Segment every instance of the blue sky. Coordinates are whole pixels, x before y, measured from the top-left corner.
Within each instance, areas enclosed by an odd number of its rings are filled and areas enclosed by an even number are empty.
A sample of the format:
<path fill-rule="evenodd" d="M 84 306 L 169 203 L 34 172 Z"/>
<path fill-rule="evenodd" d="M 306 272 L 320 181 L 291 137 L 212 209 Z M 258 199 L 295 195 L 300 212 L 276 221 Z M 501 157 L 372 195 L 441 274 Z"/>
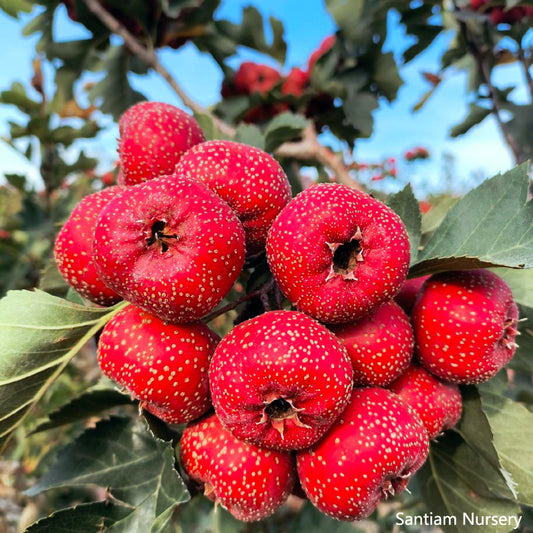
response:
<path fill-rule="evenodd" d="M 425 145 L 433 155 L 429 162 L 400 166 L 401 182 L 395 187 L 399 187 L 409 180 L 421 196 L 429 183 L 431 188 L 438 188 L 442 173 L 442 154 L 448 152 L 454 154 L 458 178 L 463 180 L 467 189 L 470 175 L 476 171 L 488 177 L 498 172 L 508 170 L 512 165 L 512 159 L 492 119 L 487 120 L 468 134 L 457 139 L 449 139 L 449 128 L 463 119 L 467 109 L 465 75 L 458 73 L 443 83 L 422 110 L 415 114 L 411 114 L 411 108 L 429 87 L 421 75 L 421 71 L 437 71 L 439 54 L 446 48 L 449 36 L 444 35 L 433 47 L 402 70 L 404 85 L 400 90 L 398 98 L 393 104 L 384 103 L 376 113 L 374 134 L 370 139 L 358 141 L 354 154 L 359 162 L 374 162 L 390 156 L 399 158 L 406 150 L 417 145 Z M 271 15 L 283 20 L 288 48 L 286 70 L 293 66 L 305 65 L 309 55 L 335 27 L 321 0 L 308 0 L 304 3 L 287 0 L 272 0 L 256 4 L 266 18 Z M 220 72 L 207 56 L 199 53 L 191 44 L 177 51 L 162 51 L 160 59 L 188 92 L 200 103 L 206 106 L 217 101 L 222 77 Z M 9 48 L 3 59 L 3 74 L 0 84 L 0 91 L 8 88 L 13 81 L 27 82 L 31 76 L 31 64 L 35 39 L 22 36 L 22 24 L 0 13 L 0 29 L 4 43 L 9 43 Z M 87 152 L 100 159 L 104 170 L 116 159 L 116 126 L 107 120 L 109 127 L 95 142 L 87 144 Z M 149 99 L 181 104 L 162 79 L 154 74 L 135 78 L 134 83 Z M 7 147 L 0 145 L 1 172 L 28 172 L 36 178 L 37 173 Z M 233 0 L 223 2 L 217 14 L 224 18 L 239 20 L 242 7 L 248 5 L 251 1 Z M 66 39 L 83 36 L 81 27 L 70 23 L 66 17 L 58 18 L 57 31 Z M 398 54 L 408 43 L 400 30 L 396 30 L 387 43 L 389 49 Z M 0 106 L 0 133 L 5 134 L 8 119 L 16 118 L 15 108 Z M 509 83 L 520 79 L 520 74 L 514 66 L 501 68 L 500 80 Z M 268 62 L 265 58 L 243 51 L 233 60 L 235 67 L 244 59 Z"/>

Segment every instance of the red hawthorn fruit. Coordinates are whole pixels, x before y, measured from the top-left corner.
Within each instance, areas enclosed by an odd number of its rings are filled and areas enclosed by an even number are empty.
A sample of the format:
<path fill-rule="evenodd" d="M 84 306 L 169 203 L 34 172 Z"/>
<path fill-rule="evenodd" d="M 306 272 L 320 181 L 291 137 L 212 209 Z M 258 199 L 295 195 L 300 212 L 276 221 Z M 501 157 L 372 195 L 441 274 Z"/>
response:
<path fill-rule="evenodd" d="M 481 8 L 486 4 L 489 3 L 490 0 L 470 0 L 470 8 L 475 11 L 479 10 Z"/>
<path fill-rule="evenodd" d="M 228 292 L 241 271 L 244 261 L 244 231 L 241 224 L 229 206 L 202 183 L 174 175 L 154 179 L 125 189 L 123 193 L 107 204 L 101 213 L 96 226 L 93 253 L 99 276 L 123 298 L 168 322 L 189 322 L 199 319 L 215 307 Z"/>
<path fill-rule="evenodd" d="M 57 236 L 54 245 L 54 255 L 57 266 L 62 276 L 71 287 L 84 297 L 91 301 L 100 305 L 107 306 L 113 305 L 122 299 L 118 294 L 104 283 L 97 272 L 92 255 L 92 248 L 97 218 L 105 206 L 113 199 L 122 193 L 124 189 L 117 186 L 112 186 L 84 197 L 76 206 Z"/>
<path fill-rule="evenodd" d="M 208 368 L 210 359 L 219 340 L 218 336 L 201 322 L 177 325 L 165 323 L 155 316 L 130 304 L 114 316 L 104 327 L 98 343 L 98 360 L 103 373 L 129 391 L 136 398 L 140 400 L 142 407 L 168 423 L 185 423 L 197 418 L 210 409 L 211 405 L 208 378 Z"/>
<path fill-rule="evenodd" d="M 250 61 L 246 61 L 241 64 L 234 77 L 233 84 L 236 90 L 240 94 L 252 94 L 256 92 L 264 94 L 270 91 L 281 79 L 281 74 L 275 69 L 269 66 L 262 64 L 258 64 Z"/>
<path fill-rule="evenodd" d="M 184 431 L 180 445 L 180 454 L 183 467 L 193 481 L 203 486 L 205 496 L 223 506 L 236 518 L 242 521 L 257 521 L 270 515 L 283 504 L 290 494 L 296 478 L 294 458 L 288 453 L 265 449 L 240 441 L 224 428 L 216 415 L 212 414 L 189 424 Z"/>
<path fill-rule="evenodd" d="M 296 97 L 300 97 L 309 84 L 309 72 L 303 70 L 299 68 L 292 68 L 289 73 L 286 77 L 281 87 L 281 93 L 284 95 L 292 95 Z"/>
<path fill-rule="evenodd" d="M 407 275 L 410 256 L 409 241 L 405 227 L 398 215 L 384 204 L 368 195 L 346 186 L 332 183 L 313 186 L 298 194 L 281 212 L 272 225 L 268 234 L 266 247 L 268 261 L 273 274 L 281 290 L 298 309 L 325 323 L 343 323 L 357 320 L 396 295 Z"/>
<path fill-rule="evenodd" d="M 416 353 L 419 361 L 428 371 L 441 379 L 455 383 L 470 384 L 483 382 L 493 377 L 514 355 L 516 348 L 515 337 L 517 332 L 518 310 L 509 287 L 500 277 L 489 270 L 478 270 L 447 272 L 435 275 L 426 281 L 413 309 L 411 318 L 415 335 Z"/>
<path fill-rule="evenodd" d="M 171 174 L 184 152 L 196 144 L 205 141 L 205 137 L 199 125 L 194 118 L 182 110 L 169 104 L 158 102 L 141 102 L 128 109 L 122 116 L 119 122 L 119 131 L 120 135 L 118 148 L 122 175 L 125 185 L 133 185 L 157 177 Z"/>
<path fill-rule="evenodd" d="M 212 397 L 215 410 L 224 426 L 238 438 L 268 448 L 287 450 L 307 447 L 323 435 L 343 410 L 348 401 L 352 387 L 352 370 L 350 360 L 345 349 L 334 335 L 323 326 L 305 314 L 293 311 L 270 311 L 241 323 L 225 336 L 215 351 L 209 370 Z"/>
<path fill-rule="evenodd" d="M 331 35 L 323 39 L 323 40 L 316 51 L 312 52 L 308 60 L 308 72 L 311 73 L 314 66 L 319 59 L 327 52 L 332 48 L 334 44 L 336 39 L 335 35 Z"/>
<path fill-rule="evenodd" d="M 220 140 L 214 140 L 198 144 L 186 152 L 176 167 L 176 174 L 201 181 L 229 204 L 243 225 L 245 231 L 247 252 L 250 255 L 262 251 L 265 246 L 267 233 L 274 219 L 291 199 L 291 188 L 286 175 L 279 163 L 267 153 L 257 148 L 236 142 Z"/>
<path fill-rule="evenodd" d="M 419 206 L 421 214 L 424 214 L 430 211 L 432 208 L 433 207 L 431 203 L 424 201 L 420 201 L 419 204 Z"/>
<path fill-rule="evenodd" d="M 115 176 L 113 172 L 109 171 L 105 173 L 100 178 L 104 186 L 111 186 L 115 184 Z"/>
<path fill-rule="evenodd" d="M 395 300 L 406 313 L 410 315 L 418 295 L 421 290 L 424 283 L 430 276 L 425 276 L 409 279 L 404 282 L 398 294 L 396 295 Z"/>
<path fill-rule="evenodd" d="M 398 394 L 419 416 L 428 432 L 430 440 L 434 438 L 444 431 L 452 428 L 460 420 L 462 409 L 462 399 L 458 385 L 441 381 L 418 365 L 412 364 L 405 372 L 392 383 L 387 388 Z"/>
<path fill-rule="evenodd" d="M 412 357 L 414 345 L 414 335 L 408 317 L 395 301 L 389 301 L 358 321 L 329 327 L 346 347 L 351 360 L 354 373 L 354 386 L 385 386 L 390 383 L 396 378 L 408 367 Z"/>
<path fill-rule="evenodd" d="M 309 449 L 297 452 L 297 470 L 302 487 L 312 504 L 327 515 L 340 520 L 359 520 L 369 516 L 380 501 L 391 495 L 398 494 L 404 490 L 413 474 L 423 465 L 428 453 L 428 435 L 420 419 L 412 409 L 393 392 L 379 388 L 365 388 L 353 390 L 350 404 L 324 437 Z"/>

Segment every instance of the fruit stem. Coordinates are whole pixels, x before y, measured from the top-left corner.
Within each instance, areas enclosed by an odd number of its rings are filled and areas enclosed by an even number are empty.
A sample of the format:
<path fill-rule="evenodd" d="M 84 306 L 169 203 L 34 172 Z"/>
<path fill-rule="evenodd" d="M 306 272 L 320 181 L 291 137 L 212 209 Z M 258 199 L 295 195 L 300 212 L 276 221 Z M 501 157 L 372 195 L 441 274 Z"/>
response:
<path fill-rule="evenodd" d="M 219 316 L 234 309 L 240 305 L 240 304 L 255 298 L 261 298 L 265 295 L 266 296 L 276 286 L 274 280 L 271 276 L 260 288 L 255 291 L 251 292 L 228 304 L 209 313 L 202 318 L 203 323 L 207 323 L 213 320 Z"/>

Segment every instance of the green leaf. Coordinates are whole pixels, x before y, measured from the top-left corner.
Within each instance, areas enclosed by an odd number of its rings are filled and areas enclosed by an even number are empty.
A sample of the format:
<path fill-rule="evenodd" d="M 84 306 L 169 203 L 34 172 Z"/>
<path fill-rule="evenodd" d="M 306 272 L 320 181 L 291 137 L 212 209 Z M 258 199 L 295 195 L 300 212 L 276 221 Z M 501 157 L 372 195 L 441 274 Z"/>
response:
<path fill-rule="evenodd" d="M 493 443 L 503 466 L 510 474 L 515 483 L 519 501 L 527 505 L 533 505 L 533 455 L 531 451 L 531 445 L 533 441 L 533 414 L 525 406 L 499 394 L 496 389 L 497 384 L 492 380 L 477 386 L 480 392 L 482 408 L 487 418 L 493 434 Z"/>
<path fill-rule="evenodd" d="M 360 38 L 360 34 L 359 27 L 360 19 L 363 13 L 365 2 L 364 0 L 325 0 L 326 7 L 338 26 L 342 29 L 348 39 L 356 43 Z"/>
<path fill-rule="evenodd" d="M 26 529 L 24 533 L 49 533 L 52 531 L 55 533 L 101 533 L 104 529 L 118 523 L 132 513 L 132 509 L 128 506 L 123 505 L 112 502 L 96 502 L 94 503 L 84 504 L 58 511 L 47 517 L 36 522 Z"/>
<path fill-rule="evenodd" d="M 378 108 L 378 98 L 372 93 L 363 91 L 354 93 L 349 92 L 343 104 L 343 108 L 349 123 L 359 131 L 361 137 L 370 137 L 373 127 L 373 119 L 372 112 Z"/>
<path fill-rule="evenodd" d="M 427 463 L 421 474 L 427 478 L 425 499 L 434 517 L 450 517 L 439 526 L 447 533 L 506 533 L 515 526 L 517 522 L 511 522 L 512 526 L 495 524 L 490 518 L 503 516 L 518 519 L 519 505 L 506 499 L 492 498 L 484 495 L 487 486 L 491 485 L 494 472 L 481 456 L 475 453 L 456 435 L 451 434 L 445 438 L 432 443 Z M 482 525 L 471 525 L 469 520 L 488 521 Z"/>
<path fill-rule="evenodd" d="M 258 126 L 251 124 L 245 124 L 243 123 L 238 126 L 235 137 L 235 141 L 253 146 L 263 150 L 265 149 L 265 139 L 263 134 Z"/>
<path fill-rule="evenodd" d="M 397 65 L 392 52 L 385 53 L 382 53 L 377 56 L 374 65 L 374 71 L 372 76 L 373 80 L 377 85 L 378 89 L 389 102 L 392 102 L 396 97 L 399 89 L 403 83 L 403 81 L 399 73 Z"/>
<path fill-rule="evenodd" d="M 495 273 L 504 279 L 511 289 L 515 301 L 519 304 L 533 308 L 533 269 L 520 269 L 522 270 L 503 268 L 496 269 L 493 269 Z M 529 324 L 531 328 L 533 324 Z"/>
<path fill-rule="evenodd" d="M 494 496 L 512 499 L 516 498 L 515 485 L 510 475 L 503 466 L 493 443 L 493 433 L 486 417 L 482 409 L 480 394 L 474 386 L 463 387 L 462 394 L 463 407 L 461 419 L 454 429 L 471 449 L 487 463 L 487 467 L 491 472 L 491 481 L 489 487 Z M 486 482 L 490 482 L 488 476 Z"/>
<path fill-rule="evenodd" d="M 238 45 L 245 46 L 269 55 L 277 60 L 282 64 L 285 60 L 287 46 L 283 36 L 284 31 L 283 26 L 280 21 L 272 17 L 269 18 L 270 28 L 272 36 L 272 41 L 269 45 L 265 37 L 263 17 L 256 7 L 248 6 L 243 9 L 242 19 L 241 24 L 235 24 L 225 20 L 218 20 L 216 26 L 222 36 L 229 39 Z"/>
<path fill-rule="evenodd" d="M 113 314 L 126 304 L 120 304 L 108 309 L 76 305 L 41 291 L 11 291 L 0 302 L 0 396 L 0 449 L 4 446 L 13 431 L 21 423 L 32 407 L 36 404 L 73 357 L 96 332 L 103 327 Z"/>
<path fill-rule="evenodd" d="M 105 388 L 95 388 L 86 391 L 77 397 L 48 414 L 48 419 L 38 424 L 36 428 L 32 430 L 32 434 L 80 421 L 93 416 L 99 415 L 103 412 L 118 406 L 127 405 L 135 405 L 129 395 L 122 393 L 115 389 Z"/>
<path fill-rule="evenodd" d="M 406 228 L 409 238 L 410 243 L 411 265 L 415 262 L 418 252 L 421 235 L 421 216 L 419 204 L 409 183 L 403 190 L 389 197 L 388 202 L 389 207 L 395 211 L 401 218 Z"/>
<path fill-rule="evenodd" d="M 58 459 L 38 483 L 27 491 L 28 495 L 33 496 L 52 488 L 92 485 L 93 484 L 107 489 L 112 497 L 130 507 L 131 512 L 112 525 L 108 530 L 114 533 L 147 532 L 166 532 L 176 506 L 189 500 L 190 496 L 183 482 L 174 468 L 174 453 L 172 444 L 154 438 L 143 423 L 126 418 L 112 417 L 110 419 L 101 421 L 93 428 L 86 431 L 74 442 L 63 449 L 58 455 Z"/>
<path fill-rule="evenodd" d="M 217 127 L 212 115 L 208 113 L 196 113 L 195 111 L 194 116 L 201 128 L 207 140 L 225 139 L 229 138 Z"/>
<path fill-rule="evenodd" d="M 28 97 L 26 90 L 20 82 L 13 82 L 9 90 L 3 91 L 0 94 L 0 101 L 5 104 L 9 104 L 14 105 L 24 112 L 31 116 L 32 116 L 38 113 L 41 107 L 40 103 Z"/>
<path fill-rule="evenodd" d="M 272 152 L 279 146 L 285 142 L 291 141 L 299 136 L 308 124 L 308 121 L 301 115 L 286 112 L 276 116 L 269 122 L 265 130 L 265 151 Z"/>
<path fill-rule="evenodd" d="M 113 46 L 107 50 L 100 66 L 100 69 L 106 72 L 105 77 L 90 89 L 89 95 L 92 100 L 101 100 L 101 111 L 112 115 L 115 120 L 118 120 L 125 111 L 134 104 L 145 99 L 143 95 L 131 87 L 128 77 L 131 61 L 131 57 L 125 46 Z"/>
<path fill-rule="evenodd" d="M 484 120 L 487 116 L 491 114 L 491 110 L 484 107 L 479 106 L 475 104 L 469 104 L 469 112 L 466 118 L 459 124 L 453 127 L 450 132 L 450 136 L 454 138 L 464 134 L 472 128 Z"/>
<path fill-rule="evenodd" d="M 419 276 L 445 270 L 501 266 L 516 268 L 527 268 L 533 266 L 533 202 L 527 200 L 527 193 L 529 184 L 527 164 L 523 164 L 504 174 L 488 180 L 466 195 L 450 209 L 447 215 L 422 250 L 412 268 L 412 275 Z"/>
<path fill-rule="evenodd" d="M 21 192 L 25 190 L 25 186 L 27 181 L 25 175 L 21 174 L 9 173 L 5 173 L 4 176 L 6 180 L 9 184 L 17 189 Z"/>
<path fill-rule="evenodd" d="M 30 13 L 33 8 L 33 2 L 26 0 L 0 0 L 0 9 L 13 18 L 17 18 L 21 12 L 26 13 Z"/>
<path fill-rule="evenodd" d="M 359 533 L 366 530 L 362 528 L 354 527 L 354 523 L 340 522 L 329 517 L 322 513 L 307 501 L 301 510 L 297 515 L 293 521 L 289 524 L 288 533 L 322 533 L 326 531 L 333 533 Z"/>
<path fill-rule="evenodd" d="M 529 104 L 525 105 L 516 105 L 509 102 L 502 106 L 508 111 L 513 112 L 513 118 L 506 122 L 506 127 L 515 141 L 518 147 L 520 160 L 523 161 L 533 158 L 533 129 L 531 125 L 533 122 L 533 105 Z"/>

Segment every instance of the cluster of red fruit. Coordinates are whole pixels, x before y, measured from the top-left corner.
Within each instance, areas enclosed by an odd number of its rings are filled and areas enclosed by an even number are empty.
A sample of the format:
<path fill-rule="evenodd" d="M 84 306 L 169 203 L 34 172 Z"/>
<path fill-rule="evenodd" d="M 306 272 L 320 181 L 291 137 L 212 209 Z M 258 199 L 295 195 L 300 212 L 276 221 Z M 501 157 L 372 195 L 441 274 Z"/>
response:
<path fill-rule="evenodd" d="M 491 0 L 470 0 L 469 6 L 471 10 L 487 15 L 493 25 L 504 24 L 514 25 L 524 19 L 533 17 L 533 6 L 514 6 L 510 8 L 506 8 L 505 3 L 499 4 L 496 3 Z"/>
<path fill-rule="evenodd" d="M 310 86 L 310 78 L 313 67 L 323 54 L 331 49 L 335 41 L 334 35 L 325 38 L 317 49 L 309 56 L 306 70 L 294 66 L 287 75 L 283 75 L 280 71 L 270 66 L 249 61 L 243 62 L 239 67 L 232 79 L 225 80 L 221 89 L 221 93 L 224 99 L 242 95 L 251 96 L 255 94 L 266 97 L 278 85 L 280 89 L 280 101 L 273 101 L 263 102 L 254 106 L 245 113 L 243 120 L 247 122 L 254 123 L 265 121 L 284 111 L 295 110 L 292 99 L 301 97 Z M 329 95 L 318 95 L 306 103 L 305 115 L 310 116 L 320 105 L 320 101 L 326 98 L 331 104 Z"/>
<path fill-rule="evenodd" d="M 448 273 L 406 282 L 410 258 L 409 239 L 402 221 L 389 207 L 367 194 L 333 183 L 311 186 L 291 200 L 289 183 L 281 167 L 270 155 L 258 149 L 229 141 L 205 141 L 196 121 L 180 110 L 165 104 L 147 102 L 131 107 L 120 120 L 119 154 L 123 185 L 107 188 L 82 199 L 58 235 L 54 249 L 58 267 L 69 284 L 91 301 L 107 306 L 121 299 L 130 302 L 107 323 L 99 339 L 98 356 L 102 371 L 138 398 L 143 408 L 171 424 L 187 423 L 180 444 L 181 464 L 192 485 L 196 483 L 240 520 L 253 521 L 271 514 L 294 492 L 302 494 L 323 512 L 338 519 L 355 520 L 368 516 L 382 499 L 402 491 L 427 457 L 429 440 L 456 424 L 462 411 L 458 384 L 488 380 L 513 356 L 518 315 L 509 289 L 497 275 L 483 270 Z M 246 258 L 265 252 L 273 276 L 292 308 L 266 311 L 237 325 L 221 339 L 200 320 L 224 298 L 240 274 Z M 411 362 L 415 345 L 418 361 Z"/>
<path fill-rule="evenodd" d="M 404 153 L 404 158 L 409 162 L 420 159 L 428 159 L 430 156 L 429 152 L 426 148 L 419 146 L 408 150 Z"/>

